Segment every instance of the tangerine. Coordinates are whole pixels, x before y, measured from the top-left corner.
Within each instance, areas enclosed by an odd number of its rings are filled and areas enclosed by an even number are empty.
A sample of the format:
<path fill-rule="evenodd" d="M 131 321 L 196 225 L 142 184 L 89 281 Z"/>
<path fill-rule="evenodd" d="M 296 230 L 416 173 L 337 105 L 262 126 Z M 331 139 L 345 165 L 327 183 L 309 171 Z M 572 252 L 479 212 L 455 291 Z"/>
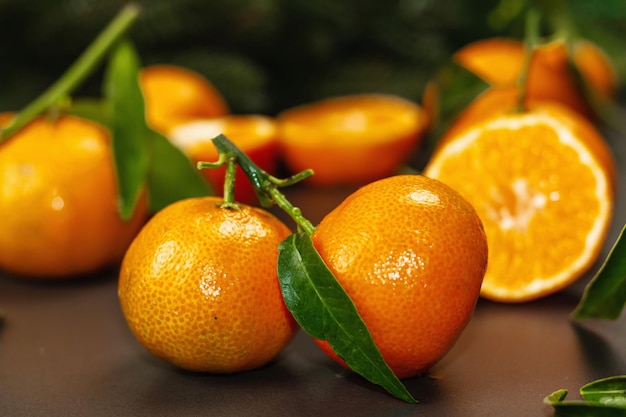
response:
<path fill-rule="evenodd" d="M 145 99 L 146 117 L 149 125 L 165 135 L 172 127 L 193 119 L 215 117 L 224 115 L 229 113 L 229 109 L 225 100 L 215 86 L 208 80 L 197 72 L 179 66 L 160 64 L 144 67 L 140 73 L 140 86 Z"/>
<path fill-rule="evenodd" d="M 131 330 L 142 345 L 155 356 L 186 370 L 219 373 L 232 373 L 258 368 L 275 358 L 291 339 L 297 329 L 296 323 L 284 304 L 277 276 L 278 244 L 290 234 L 290 230 L 278 219 L 262 209 L 240 204 L 238 209 L 221 207 L 222 199 L 215 197 L 180 200 L 162 209 L 148 222 L 128 249 L 120 271 L 118 293 L 123 313 Z"/>
<path fill-rule="evenodd" d="M 131 221 L 124 221 L 119 216 L 117 186 L 109 133 L 105 128 L 91 121 L 71 116 L 63 116 L 54 121 L 39 116 L 0 145 L 0 216 L 3 220 L 0 224 L 0 268 L 24 277 L 59 278 L 86 274 L 121 261 L 126 249 L 147 218 L 147 203 L 142 199 Z M 6 125 L 10 119 L 6 113 L 2 118 Z"/>
<path fill-rule="evenodd" d="M 306 181 L 316 186 L 348 185 L 361 185 L 391 175 L 410 157 L 411 153 L 419 144 L 427 124 L 424 112 L 416 103 L 392 95 L 374 94 L 359 94 L 355 95 L 329 98 L 289 109 L 278 115 L 279 141 L 283 158 L 288 168 L 294 173 L 311 168 L 316 173 Z"/>
<path fill-rule="evenodd" d="M 572 283 L 591 267 L 599 255 L 610 226 L 614 205 L 616 167 L 609 147 L 591 122 L 567 107 L 553 103 L 542 103 L 520 113 L 503 112 L 481 120 L 466 128 L 457 130 L 438 145 L 423 171 L 424 175 L 443 181 L 461 193 L 476 209 L 484 225 L 490 247 L 490 257 L 481 292 L 484 297 L 501 302 L 520 302 L 535 299 L 556 292 Z"/>
<path fill-rule="evenodd" d="M 386 362 L 399 378 L 407 378 L 424 372 L 448 352 L 470 320 L 477 301 L 488 257 L 487 240 L 480 220 L 473 207 L 455 191 L 441 182 L 418 175 L 399 175 L 373 182 L 355 191 L 321 221 L 311 236 L 313 244 L 352 300 Z M 321 349 L 340 364 L 345 365 L 326 341 L 315 340 Z"/>

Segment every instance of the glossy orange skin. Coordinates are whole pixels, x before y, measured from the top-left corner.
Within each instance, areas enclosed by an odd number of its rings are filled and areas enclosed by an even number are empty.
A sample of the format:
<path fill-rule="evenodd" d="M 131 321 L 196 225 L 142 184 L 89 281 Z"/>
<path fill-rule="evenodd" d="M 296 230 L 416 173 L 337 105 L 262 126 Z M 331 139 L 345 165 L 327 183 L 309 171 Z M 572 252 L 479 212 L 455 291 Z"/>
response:
<path fill-rule="evenodd" d="M 222 200 L 216 197 L 205 197 L 178 201 L 158 212 L 141 231 L 128 250 L 121 267 L 118 293 L 123 313 L 130 328 L 141 344 L 155 356 L 183 369 L 200 372 L 227 373 L 239 372 L 258 368 L 275 358 L 290 341 L 298 327 L 283 302 L 277 275 L 278 244 L 290 234 L 290 230 L 276 218 L 264 210 L 243 205 L 238 210 L 218 207 Z"/>
<path fill-rule="evenodd" d="M 472 206 L 456 192 L 441 182 L 417 175 L 404 175 L 386 178 L 364 186 L 351 195 L 324 218 L 312 234 L 313 244 L 354 303 L 388 365 L 399 378 L 408 378 L 425 372 L 450 350 L 469 321 L 477 301 L 487 262 L 488 251 L 486 238 L 481 222 Z M 327 342 L 316 340 L 317 344 L 333 359 L 345 366 L 344 362 L 334 353 Z"/>
<path fill-rule="evenodd" d="M 120 262 L 126 249 L 147 218 L 146 200 L 142 199 L 134 216 L 128 221 L 122 220 L 119 215 L 116 176 L 112 158 L 109 133 L 104 127 L 78 117 L 62 116 L 56 122 L 39 117 L 0 145 L 0 214 L 3 220 L 0 224 L 0 268 L 23 277 L 46 279 L 58 279 L 88 274 Z"/>
<path fill-rule="evenodd" d="M 228 114 L 230 111 L 227 103 L 216 87 L 208 80 L 197 72 L 179 66 L 160 64 L 144 67 L 140 73 L 140 84 L 145 102 L 147 120 L 150 126 L 164 134 L 169 131 L 172 127 L 193 119 L 216 117 Z"/>

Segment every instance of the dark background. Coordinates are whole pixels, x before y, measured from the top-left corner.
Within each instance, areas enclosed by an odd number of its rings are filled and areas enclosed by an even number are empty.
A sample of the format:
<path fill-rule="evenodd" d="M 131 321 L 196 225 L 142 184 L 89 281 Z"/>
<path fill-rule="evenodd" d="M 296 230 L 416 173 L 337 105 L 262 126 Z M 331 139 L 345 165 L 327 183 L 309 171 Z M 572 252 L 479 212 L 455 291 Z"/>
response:
<path fill-rule="evenodd" d="M 482 0 L 476 1 L 454 0 L 230 0 L 226 1 L 186 0 L 154 0 L 141 2 L 145 11 L 129 33 L 145 65 L 156 63 L 174 63 L 194 69 L 209 78 L 224 95 L 235 113 L 260 113 L 272 115 L 290 106 L 329 96 L 360 92 L 386 92 L 400 95 L 419 102 L 426 82 L 456 49 L 473 40 L 498 35 L 522 38 L 525 12 L 531 7 L 538 7 L 544 14 L 544 34 L 553 33 L 559 28 L 567 27 L 601 45 L 612 57 L 620 74 L 626 74 L 626 58 L 622 41 L 626 33 L 626 0 L 589 1 L 585 0 Z M 119 0 L 90 1 L 86 0 L 0 0 L 0 111 L 19 109 L 59 77 L 89 43 L 126 3 Z M 100 95 L 100 80 L 97 72 L 77 91 L 79 95 L 94 96 Z"/>

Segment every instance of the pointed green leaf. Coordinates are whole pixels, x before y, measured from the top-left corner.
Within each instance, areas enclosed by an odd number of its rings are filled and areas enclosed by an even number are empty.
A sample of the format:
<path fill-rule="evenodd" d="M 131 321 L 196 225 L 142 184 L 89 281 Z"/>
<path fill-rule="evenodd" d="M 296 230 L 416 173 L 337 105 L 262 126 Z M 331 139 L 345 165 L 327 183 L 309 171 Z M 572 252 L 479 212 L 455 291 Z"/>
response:
<path fill-rule="evenodd" d="M 120 213 L 123 218 L 127 219 L 132 216 L 140 194 L 145 186 L 150 163 L 151 149 L 150 132 L 146 125 L 144 117 L 144 100 L 138 85 L 140 62 L 136 52 L 129 41 L 119 43 L 112 52 L 108 66 L 106 70 L 104 84 L 104 94 L 110 107 L 110 125 L 113 141 L 113 154 L 117 172 L 118 188 L 120 196 Z"/>
<path fill-rule="evenodd" d="M 145 102 L 139 83 L 140 62 L 137 53 L 129 42 L 121 42 L 115 50 L 111 58 L 105 81 L 105 94 L 110 107 L 110 124 L 113 136 L 114 157 L 118 174 L 122 217 L 127 218 L 132 214 L 140 194 L 147 186 L 149 190 L 150 209 L 154 212 L 173 202 L 184 198 L 210 195 L 212 191 L 209 185 L 184 153 L 173 145 L 167 138 L 151 129 L 147 123 L 145 113 Z"/>
<path fill-rule="evenodd" d="M 380 385 L 393 395 L 407 402 L 415 403 L 416 401 L 387 365 L 375 344 L 366 326 L 363 322 L 355 306 L 326 265 L 315 248 L 308 233 L 293 234 L 279 245 L 278 272 L 281 287 L 286 304 L 303 330 L 313 337 L 322 340 L 327 340 L 335 352 L 356 372 L 371 382 Z"/>
<path fill-rule="evenodd" d="M 567 390 L 562 389 L 555 392 L 544 398 L 544 403 L 554 407 L 554 417 L 626 417 L 626 408 L 618 407 L 602 404 L 582 401 L 578 400 L 566 401 Z"/>
<path fill-rule="evenodd" d="M 157 211 L 179 199 L 211 195 L 213 191 L 186 155 L 166 138 L 157 132 L 151 131 L 149 136 L 153 144 L 152 158 L 148 181 L 150 192 L 150 206 L 153 211 Z"/>
<path fill-rule="evenodd" d="M 615 319 L 620 316 L 626 301 L 626 242 L 625 227 L 621 232 L 617 240 L 599 271 L 588 284 L 578 305 L 572 314 L 573 319 L 597 318 L 602 319 Z"/>
<path fill-rule="evenodd" d="M 435 140 L 439 140 L 461 113 L 470 103 L 489 88 L 489 84 L 475 74 L 454 62 L 452 62 L 439 70 L 434 81 L 429 87 L 434 89 L 435 112 L 432 127 Z"/>
<path fill-rule="evenodd" d="M 601 379 L 591 382 L 581 387 L 580 392 L 582 397 L 588 401 L 618 407 L 626 408 L 626 376 L 620 375 Z"/>
<path fill-rule="evenodd" d="M 67 112 L 69 114 L 90 120 L 106 126 L 111 126 L 111 115 L 109 106 L 107 106 L 107 102 L 101 99 L 83 98 L 73 100 Z"/>

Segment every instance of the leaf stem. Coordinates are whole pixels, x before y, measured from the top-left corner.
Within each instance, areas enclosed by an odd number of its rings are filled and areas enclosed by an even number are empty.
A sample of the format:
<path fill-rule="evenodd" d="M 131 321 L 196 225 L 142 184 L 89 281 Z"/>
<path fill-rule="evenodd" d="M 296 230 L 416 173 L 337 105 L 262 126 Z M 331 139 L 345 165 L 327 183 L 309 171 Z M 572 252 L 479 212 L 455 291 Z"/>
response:
<path fill-rule="evenodd" d="M 537 10 L 531 9 L 528 14 L 526 20 L 524 51 L 524 59 L 522 68 L 518 82 L 518 94 L 516 106 L 516 112 L 522 112 L 525 110 L 525 103 L 528 91 L 528 78 L 532 62 L 536 48 L 539 43 L 539 24 L 540 16 Z"/>
<path fill-rule="evenodd" d="M 304 232 L 309 235 L 311 235 L 315 228 L 311 222 L 302 215 L 301 211 L 298 207 L 294 207 L 282 193 L 278 189 L 276 186 L 270 188 L 270 192 L 277 206 L 287 213 L 295 221 L 298 226 L 299 230 Z"/>
<path fill-rule="evenodd" d="M 91 72 L 96 68 L 112 45 L 121 37 L 136 20 L 140 12 L 140 8 L 137 4 L 131 3 L 123 8 L 109 24 L 57 81 L 20 111 L 16 115 L 7 127 L 0 129 L 0 143 L 1 143 L 37 116 L 70 95 Z"/>
<path fill-rule="evenodd" d="M 288 214 L 296 223 L 299 229 L 309 234 L 313 233 L 314 227 L 310 221 L 303 216 L 300 209 L 293 206 L 278 188 L 292 185 L 312 175 L 313 170 L 306 170 L 284 179 L 280 179 L 271 175 L 257 165 L 224 135 L 220 134 L 212 140 L 220 155 L 218 161 L 214 163 L 198 161 L 197 167 L 201 169 L 206 168 L 215 168 L 226 163 L 226 175 L 224 185 L 224 204 L 231 207 L 237 205 L 234 200 L 235 174 L 236 165 L 240 166 L 250 180 L 262 207 L 269 207 L 275 204 Z"/>

